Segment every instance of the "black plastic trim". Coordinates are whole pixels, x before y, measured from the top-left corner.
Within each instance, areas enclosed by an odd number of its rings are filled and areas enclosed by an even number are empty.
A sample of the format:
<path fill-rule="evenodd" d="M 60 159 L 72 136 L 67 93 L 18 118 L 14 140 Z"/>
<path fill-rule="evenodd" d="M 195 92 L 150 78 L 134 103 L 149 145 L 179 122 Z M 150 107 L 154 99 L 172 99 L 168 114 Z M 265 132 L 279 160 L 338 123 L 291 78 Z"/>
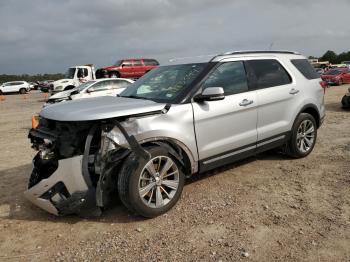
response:
<path fill-rule="evenodd" d="M 253 143 L 237 148 L 233 150 L 227 151 L 205 159 L 199 161 L 199 174 L 221 166 L 241 160 L 250 156 L 281 146 L 287 142 L 290 138 L 291 132 L 286 132 L 276 135 L 272 136 L 268 138 L 260 140 L 255 143 Z M 259 144 L 278 138 L 278 136 L 282 138 L 277 140 L 266 144 L 259 146 Z M 222 157 L 229 154 L 233 154 L 233 155 L 217 160 L 207 163 L 205 163 L 214 159 Z M 233 153 L 241 151 L 247 149 L 247 150 L 240 153 L 235 154 Z M 255 147 L 251 149 L 247 148 L 253 147 Z"/>

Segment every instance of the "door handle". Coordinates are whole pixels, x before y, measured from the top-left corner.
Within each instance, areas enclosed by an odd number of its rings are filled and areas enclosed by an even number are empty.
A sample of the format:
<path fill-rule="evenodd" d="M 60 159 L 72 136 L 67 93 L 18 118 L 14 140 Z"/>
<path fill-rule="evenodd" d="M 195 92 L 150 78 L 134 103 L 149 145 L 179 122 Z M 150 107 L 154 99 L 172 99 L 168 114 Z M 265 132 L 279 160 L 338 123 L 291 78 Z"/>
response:
<path fill-rule="evenodd" d="M 253 100 L 243 99 L 245 100 L 243 100 L 238 104 L 241 106 L 247 106 L 253 103 Z"/>
<path fill-rule="evenodd" d="M 299 93 L 299 90 L 297 89 L 292 88 L 289 93 L 293 95 Z"/>

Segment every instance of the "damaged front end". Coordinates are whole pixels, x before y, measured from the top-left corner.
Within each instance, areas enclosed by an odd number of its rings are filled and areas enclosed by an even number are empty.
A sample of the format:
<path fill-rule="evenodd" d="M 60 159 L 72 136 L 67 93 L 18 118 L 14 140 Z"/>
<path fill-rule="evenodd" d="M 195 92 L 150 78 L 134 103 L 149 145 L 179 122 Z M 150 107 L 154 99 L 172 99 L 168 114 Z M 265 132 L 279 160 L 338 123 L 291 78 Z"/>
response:
<path fill-rule="evenodd" d="M 148 154 L 138 143 L 133 135 L 137 133 L 137 127 L 133 126 L 133 122 L 126 119 L 121 119 L 68 122 L 49 120 L 41 117 L 38 127 L 30 130 L 29 135 L 33 148 L 39 151 L 33 160 L 33 169 L 29 181 L 28 190 L 24 193 L 26 198 L 36 205 L 50 213 L 57 215 L 77 214 L 83 216 L 95 216 L 101 214 L 101 210 L 110 204 L 111 200 L 115 199 L 117 195 L 117 176 L 123 160 L 133 151 L 143 158 L 149 158 Z"/>

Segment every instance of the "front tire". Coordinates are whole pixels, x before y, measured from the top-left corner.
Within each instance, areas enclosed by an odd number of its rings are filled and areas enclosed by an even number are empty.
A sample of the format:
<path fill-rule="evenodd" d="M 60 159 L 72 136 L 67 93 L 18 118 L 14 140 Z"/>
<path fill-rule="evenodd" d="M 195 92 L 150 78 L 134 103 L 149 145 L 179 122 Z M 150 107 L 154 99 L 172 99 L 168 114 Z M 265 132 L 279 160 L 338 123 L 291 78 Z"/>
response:
<path fill-rule="evenodd" d="M 120 78 L 120 73 L 118 72 L 111 72 L 109 75 L 110 78 Z"/>
<path fill-rule="evenodd" d="M 301 113 L 296 119 L 291 133 L 291 137 L 287 145 L 287 154 L 292 157 L 297 158 L 301 158 L 305 157 L 310 154 L 313 149 L 316 142 L 317 134 L 317 127 L 316 122 L 313 116 L 307 113 Z"/>
<path fill-rule="evenodd" d="M 184 186 L 184 175 L 182 171 L 182 167 L 178 162 L 175 157 L 170 154 L 166 149 L 160 146 L 154 146 L 147 149 L 151 156 L 150 160 L 145 160 L 139 157 L 135 154 L 131 153 L 124 163 L 118 178 L 118 190 L 119 196 L 124 205 L 131 211 L 136 213 L 144 217 L 150 218 L 158 216 L 168 211 L 174 206 L 180 197 Z"/>
<path fill-rule="evenodd" d="M 20 94 L 25 94 L 27 92 L 25 88 L 21 88 L 19 91 Z"/>

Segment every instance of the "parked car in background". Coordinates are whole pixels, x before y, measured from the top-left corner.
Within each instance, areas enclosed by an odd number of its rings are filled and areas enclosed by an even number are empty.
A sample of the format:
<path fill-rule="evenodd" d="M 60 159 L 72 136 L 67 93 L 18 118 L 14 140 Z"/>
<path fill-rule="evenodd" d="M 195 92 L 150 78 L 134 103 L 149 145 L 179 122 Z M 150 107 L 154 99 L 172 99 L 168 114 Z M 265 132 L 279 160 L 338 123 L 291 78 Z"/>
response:
<path fill-rule="evenodd" d="M 31 90 L 35 90 L 35 86 L 37 84 L 33 82 L 28 82 Z"/>
<path fill-rule="evenodd" d="M 46 93 L 52 91 L 53 87 L 53 84 L 54 80 L 45 80 L 40 82 L 39 81 L 38 87 L 42 92 Z"/>
<path fill-rule="evenodd" d="M 24 81 L 10 81 L 12 82 L 7 82 L 2 84 L 0 87 L 0 94 L 3 93 L 15 93 L 17 92 L 21 94 L 24 94 L 30 91 L 30 85 L 28 82 Z"/>
<path fill-rule="evenodd" d="M 342 64 L 345 64 L 349 69 L 350 67 L 350 61 L 342 61 Z"/>
<path fill-rule="evenodd" d="M 98 78 L 106 77 L 117 78 L 138 78 L 142 76 L 151 70 L 159 66 L 159 62 L 157 60 L 153 59 L 139 58 L 141 59 L 125 59 L 117 61 L 113 66 L 104 67 L 97 70 L 96 74 Z"/>
<path fill-rule="evenodd" d="M 350 88 L 348 88 L 348 92 L 343 96 L 341 103 L 342 103 L 342 107 L 348 109 L 350 109 Z"/>
<path fill-rule="evenodd" d="M 59 92 L 73 89 L 88 81 L 96 79 L 95 74 L 95 69 L 93 65 L 92 64 L 88 64 L 86 65 L 82 65 L 70 67 L 66 73 L 65 78 L 63 79 L 58 80 L 53 83 L 53 86 L 52 93 L 56 93 Z"/>
<path fill-rule="evenodd" d="M 321 75 L 322 80 L 326 82 L 330 85 L 341 85 L 346 83 L 350 83 L 350 69 L 348 68 L 335 68 L 337 69 L 332 69 L 325 72 Z"/>
<path fill-rule="evenodd" d="M 147 217 L 154 217 L 164 213 L 173 207 L 180 198 L 186 177 L 213 169 L 273 148 L 281 147 L 292 158 L 303 158 L 311 153 L 316 142 L 318 129 L 322 124 L 325 114 L 323 82 L 305 57 L 295 52 L 270 51 L 256 52 L 231 52 L 215 56 L 208 62 L 162 66 L 153 70 L 127 88 L 117 97 L 100 97 L 63 103 L 44 108 L 39 115 L 40 119 L 38 127 L 29 132 L 32 145 L 38 152 L 33 161 L 33 169 L 25 197 L 40 207 L 55 215 L 76 214 L 89 214 L 93 211 L 99 212 L 115 200 L 117 192 L 122 203 L 134 213 Z"/>
<path fill-rule="evenodd" d="M 120 78 L 114 79 L 102 79 L 94 80 L 86 82 L 78 87 L 70 90 L 60 92 L 51 96 L 44 105 L 44 107 L 61 102 L 79 99 L 96 97 L 103 96 L 115 96 L 121 92 L 127 87 L 134 82 L 133 80 Z"/>
<path fill-rule="evenodd" d="M 326 71 L 322 68 L 315 68 L 315 71 L 321 75 Z"/>

